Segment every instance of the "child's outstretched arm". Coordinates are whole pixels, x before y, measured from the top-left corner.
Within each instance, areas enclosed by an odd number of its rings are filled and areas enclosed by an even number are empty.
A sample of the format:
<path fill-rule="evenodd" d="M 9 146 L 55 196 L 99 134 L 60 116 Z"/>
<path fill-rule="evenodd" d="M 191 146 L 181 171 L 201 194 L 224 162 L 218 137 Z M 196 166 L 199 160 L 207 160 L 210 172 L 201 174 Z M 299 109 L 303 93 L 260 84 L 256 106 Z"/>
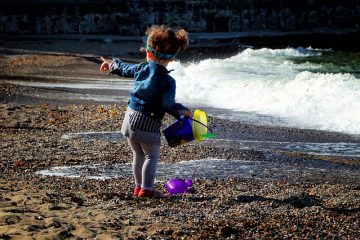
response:
<path fill-rule="evenodd" d="M 137 71 L 140 65 L 141 64 L 131 64 L 125 63 L 119 59 L 108 60 L 102 57 L 101 58 L 102 62 L 103 61 L 100 67 L 100 70 L 101 72 L 110 71 L 109 74 L 115 74 L 124 77 L 134 77 L 135 72 Z"/>

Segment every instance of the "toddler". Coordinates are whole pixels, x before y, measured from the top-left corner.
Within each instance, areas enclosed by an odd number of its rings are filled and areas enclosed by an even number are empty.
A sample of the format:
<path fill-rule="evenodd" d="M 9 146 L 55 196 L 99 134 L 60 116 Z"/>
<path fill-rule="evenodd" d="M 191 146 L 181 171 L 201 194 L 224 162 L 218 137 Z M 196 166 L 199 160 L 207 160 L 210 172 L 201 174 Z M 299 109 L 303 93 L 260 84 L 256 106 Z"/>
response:
<path fill-rule="evenodd" d="M 176 58 L 177 54 L 184 50 L 188 47 L 188 33 L 183 29 L 175 30 L 163 25 L 155 25 L 146 30 L 147 39 L 146 42 L 146 62 L 138 64 L 128 64 L 118 59 L 114 59 L 110 61 L 103 58 L 100 68 L 102 72 L 108 71 L 112 74 L 116 74 L 123 77 L 129 77 L 134 78 L 134 87 L 130 94 L 130 98 L 122 125 L 121 132 L 127 139 L 133 153 L 133 159 L 132 166 L 135 185 L 133 193 L 138 197 L 155 197 L 160 194 L 153 187 L 156 174 L 156 170 L 157 164 L 160 158 L 160 132 L 161 122 L 166 112 L 179 119 L 181 114 L 191 118 L 192 113 L 190 109 L 175 101 L 176 84 L 175 79 L 170 76 L 166 66 Z"/>

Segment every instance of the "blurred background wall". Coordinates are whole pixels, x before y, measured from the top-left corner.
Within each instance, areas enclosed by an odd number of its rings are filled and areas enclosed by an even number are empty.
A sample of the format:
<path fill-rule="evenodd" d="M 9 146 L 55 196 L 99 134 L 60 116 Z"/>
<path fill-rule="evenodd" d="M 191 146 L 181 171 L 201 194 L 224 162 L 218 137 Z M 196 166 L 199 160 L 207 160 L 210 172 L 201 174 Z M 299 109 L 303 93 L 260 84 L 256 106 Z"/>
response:
<path fill-rule="evenodd" d="M 237 1 L 223 0 L 203 0 L 183 1 L 175 0 L 165 1 L 159 0 L 105 1 L 83 0 L 65 0 L 61 1 L 55 0 L 2 0 L 0 4 L 0 33 L 25 34 L 115 34 L 133 36 L 142 35 L 146 28 L 153 24 L 167 24 L 174 27 L 181 26 L 191 32 L 230 32 L 253 31 L 271 31 L 275 30 L 286 31 L 314 30 L 355 29 L 360 30 L 360 0 L 241 0 Z"/>

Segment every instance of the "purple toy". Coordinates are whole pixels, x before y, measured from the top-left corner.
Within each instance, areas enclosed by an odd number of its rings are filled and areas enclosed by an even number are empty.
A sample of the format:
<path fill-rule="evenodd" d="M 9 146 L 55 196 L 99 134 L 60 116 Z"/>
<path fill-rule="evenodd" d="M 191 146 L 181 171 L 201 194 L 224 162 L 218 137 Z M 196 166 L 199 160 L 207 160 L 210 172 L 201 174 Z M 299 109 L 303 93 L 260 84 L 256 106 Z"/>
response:
<path fill-rule="evenodd" d="M 193 184 L 191 179 L 190 178 L 186 178 L 185 180 L 185 184 L 187 188 L 193 187 L 192 186 Z"/>
<path fill-rule="evenodd" d="M 177 194 L 186 193 L 188 188 L 192 186 L 192 180 L 188 178 L 184 181 L 183 179 L 177 178 L 173 178 L 175 179 L 170 179 L 166 184 L 165 186 L 167 190 L 170 194 Z"/>

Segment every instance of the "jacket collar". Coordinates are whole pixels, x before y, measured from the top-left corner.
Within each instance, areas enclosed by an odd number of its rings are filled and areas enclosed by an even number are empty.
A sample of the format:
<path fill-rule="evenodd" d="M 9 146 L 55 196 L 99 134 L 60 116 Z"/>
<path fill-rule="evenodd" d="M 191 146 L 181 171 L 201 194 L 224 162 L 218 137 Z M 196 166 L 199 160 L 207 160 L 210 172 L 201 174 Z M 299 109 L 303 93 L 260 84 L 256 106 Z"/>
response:
<path fill-rule="evenodd" d="M 160 64 L 155 62 L 156 61 L 150 60 L 148 63 L 150 67 L 158 70 L 163 71 L 167 73 L 169 73 L 174 70 L 172 70 L 168 71 L 166 67 Z"/>

